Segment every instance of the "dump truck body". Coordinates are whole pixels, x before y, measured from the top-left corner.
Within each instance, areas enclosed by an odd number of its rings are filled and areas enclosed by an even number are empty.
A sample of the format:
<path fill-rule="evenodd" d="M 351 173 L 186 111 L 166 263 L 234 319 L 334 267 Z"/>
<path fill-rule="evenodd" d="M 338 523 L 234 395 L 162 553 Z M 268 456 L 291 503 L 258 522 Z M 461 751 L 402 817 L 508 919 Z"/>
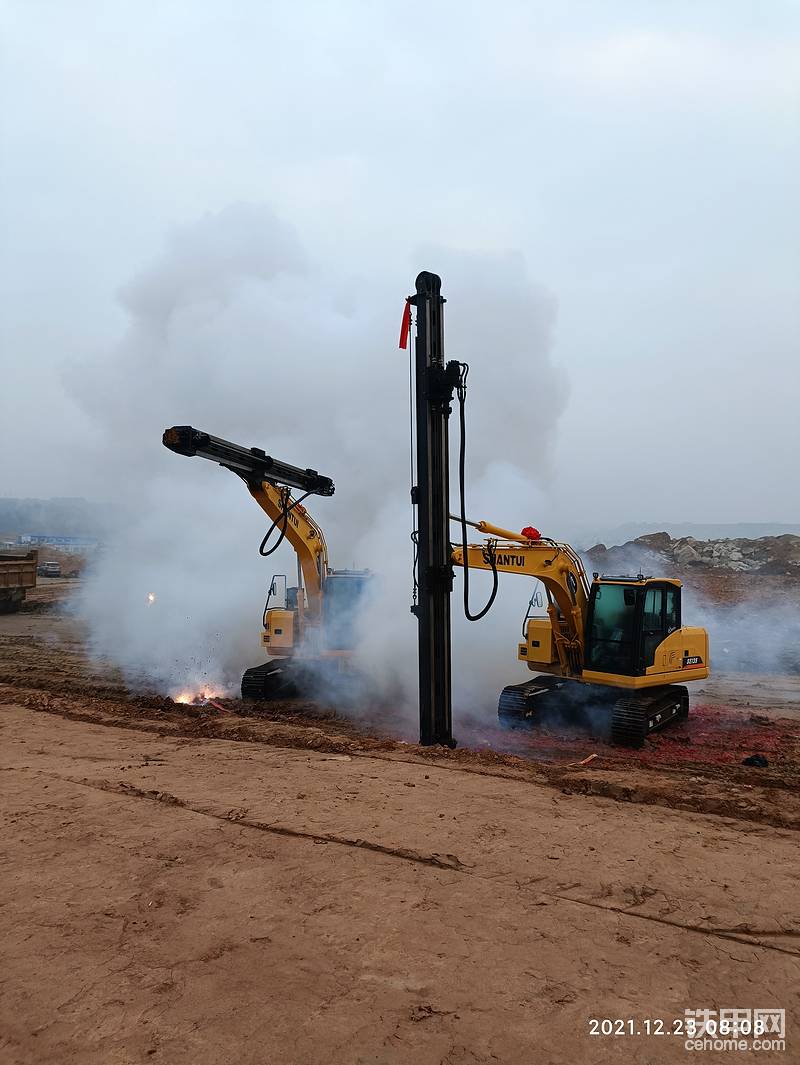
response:
<path fill-rule="evenodd" d="M 37 576 L 38 553 L 35 549 L 25 553 L 4 551 L 0 552 L 0 613 L 8 613 L 18 610 L 26 596 L 27 590 L 36 586 Z"/>

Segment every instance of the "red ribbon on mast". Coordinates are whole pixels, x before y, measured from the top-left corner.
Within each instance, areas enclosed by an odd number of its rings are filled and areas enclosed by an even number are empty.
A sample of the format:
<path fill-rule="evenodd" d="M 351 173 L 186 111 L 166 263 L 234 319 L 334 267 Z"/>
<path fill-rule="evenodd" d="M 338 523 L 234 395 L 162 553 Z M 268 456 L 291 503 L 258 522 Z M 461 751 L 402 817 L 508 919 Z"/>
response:
<path fill-rule="evenodd" d="M 407 349 L 411 322 L 411 307 L 410 298 L 407 298 L 403 314 L 400 333 L 399 344 L 399 349 Z"/>

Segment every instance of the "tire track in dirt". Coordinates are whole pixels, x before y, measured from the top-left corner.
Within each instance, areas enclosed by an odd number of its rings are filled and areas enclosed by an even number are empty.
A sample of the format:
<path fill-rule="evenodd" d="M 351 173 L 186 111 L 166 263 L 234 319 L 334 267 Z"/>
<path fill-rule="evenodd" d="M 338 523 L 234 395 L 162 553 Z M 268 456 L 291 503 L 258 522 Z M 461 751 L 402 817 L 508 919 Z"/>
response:
<path fill-rule="evenodd" d="M 695 772 L 691 777 L 675 768 L 637 770 L 627 763 L 607 769 L 577 770 L 551 763 L 533 763 L 516 755 L 487 750 L 425 748 L 357 733 L 350 724 L 337 718 L 304 720 L 302 715 L 273 709 L 271 717 L 222 717 L 203 708 L 179 708 L 168 699 L 152 699 L 122 704 L 93 692 L 84 699 L 71 693 L 60 696 L 34 688 L 21 689 L 0 684 L 0 698 L 67 720 L 198 741 L 209 739 L 412 763 L 434 765 L 437 769 L 486 775 L 527 784 L 555 788 L 564 794 L 585 795 L 625 803 L 657 806 L 800 832 L 800 800 L 792 791 L 769 780 L 760 785 L 741 783 L 748 776 L 740 771 L 722 774 L 714 767 L 706 773 Z"/>
<path fill-rule="evenodd" d="M 800 951 L 794 950 L 748 937 L 744 934 L 723 928 L 707 927 L 680 922 L 656 915 L 643 913 L 621 907 L 599 903 L 566 895 L 544 892 L 554 898 L 574 904 L 672 927 L 687 931 L 729 940 L 761 949 L 768 950 L 800 958 Z M 800 935 L 798 931 L 792 931 L 779 933 L 765 932 L 752 933 L 760 935 L 786 935 L 791 937 Z"/>
<path fill-rule="evenodd" d="M 466 873 L 467 867 L 454 854 L 423 854 L 409 848 L 395 847 L 363 839 L 354 839 L 323 833 L 315 833 L 280 825 L 250 819 L 240 811 L 232 810 L 225 814 L 186 801 L 168 792 L 143 789 L 125 782 L 97 781 L 51 773 L 41 772 L 45 776 L 103 792 L 140 799 L 175 807 L 216 820 L 276 835 L 307 840 L 319 844 L 331 844 L 374 852 L 417 864 Z"/>
<path fill-rule="evenodd" d="M 398 847 L 358 838 L 354 839 L 326 833 L 316 833 L 252 819 L 240 810 L 234 809 L 224 813 L 189 802 L 163 790 L 144 789 L 130 783 L 90 779 L 40 771 L 43 776 L 104 793 L 141 800 L 179 809 L 218 821 L 269 834 L 366 851 L 420 865 L 482 878 L 482 874 L 464 863 L 455 854 L 424 854 L 410 848 Z M 543 889 L 542 895 L 564 902 L 703 935 L 731 941 L 754 948 L 800 958 L 800 951 L 762 940 L 763 936 L 800 937 L 800 930 L 791 929 L 776 931 L 706 926 L 673 920 L 658 915 L 638 912 L 629 908 L 605 904 Z M 498 880 L 497 874 L 486 879 Z"/>

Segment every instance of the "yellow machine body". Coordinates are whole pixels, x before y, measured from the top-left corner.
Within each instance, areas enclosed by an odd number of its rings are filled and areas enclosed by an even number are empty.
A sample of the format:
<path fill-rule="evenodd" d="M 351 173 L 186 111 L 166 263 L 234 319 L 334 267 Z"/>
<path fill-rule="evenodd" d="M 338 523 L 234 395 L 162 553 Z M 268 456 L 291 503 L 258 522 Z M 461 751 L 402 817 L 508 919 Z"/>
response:
<path fill-rule="evenodd" d="M 590 584 L 580 558 L 569 545 L 546 539 L 532 539 L 481 521 L 473 526 L 489 537 L 485 543 L 468 545 L 466 559 L 460 545 L 453 548 L 451 560 L 454 565 L 534 577 L 543 583 L 547 597 L 547 617 L 528 617 L 524 625 L 525 641 L 518 644 L 518 657 L 533 671 L 580 682 L 630 690 L 646 689 L 703 679 L 709 676 L 708 634 L 705 629 L 680 625 L 680 579 L 637 576 L 631 578 L 597 577 Z M 606 629 L 617 624 L 631 629 L 628 641 L 607 639 L 607 645 L 618 645 L 612 655 L 599 648 L 602 612 L 596 607 L 602 596 L 620 603 L 620 609 L 606 621 Z M 622 658 L 618 648 L 630 644 L 630 665 L 624 670 L 608 666 L 602 658 Z M 658 605 L 659 628 L 646 609 L 651 600 Z M 669 617 L 677 622 L 670 630 Z"/>
<path fill-rule="evenodd" d="M 708 632 L 700 627 L 683 627 L 668 635 L 657 647 L 654 664 L 647 667 L 643 676 L 631 676 L 585 669 L 575 679 L 588 683 L 635 689 L 704 679 L 709 676 Z M 531 671 L 561 675 L 550 618 L 530 618 L 526 624 L 526 640 L 518 645 L 518 659 L 526 663 Z"/>
<path fill-rule="evenodd" d="M 278 607 L 266 609 L 264 617 L 264 626 L 261 639 L 264 647 L 271 655 L 291 655 L 295 649 L 295 619 L 298 612 Z"/>
<path fill-rule="evenodd" d="M 637 689 L 676 683 L 682 684 L 707 678 L 710 672 L 709 663 L 709 644 L 707 630 L 697 627 L 682 627 L 669 635 L 657 645 L 654 664 L 646 666 L 644 675 L 632 677 L 618 674 L 603 673 L 586 669 L 582 673 L 581 679 L 587 683 L 610 684 L 622 688 Z"/>
<path fill-rule="evenodd" d="M 526 624 L 526 642 L 519 645 L 518 654 L 519 659 L 526 662 L 531 669 L 541 669 L 558 664 L 553 635 L 552 624 L 549 618 L 530 618 Z"/>

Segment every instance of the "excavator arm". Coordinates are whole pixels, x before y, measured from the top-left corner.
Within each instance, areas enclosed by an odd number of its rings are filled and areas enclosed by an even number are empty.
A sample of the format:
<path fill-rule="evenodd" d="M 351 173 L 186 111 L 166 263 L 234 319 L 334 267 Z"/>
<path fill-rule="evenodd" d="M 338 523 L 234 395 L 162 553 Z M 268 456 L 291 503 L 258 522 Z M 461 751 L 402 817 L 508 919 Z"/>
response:
<path fill-rule="evenodd" d="M 289 487 L 280 487 L 265 479 L 259 483 L 248 482 L 248 490 L 253 498 L 272 521 L 279 536 L 285 526 L 285 538 L 296 554 L 307 596 L 307 621 L 313 624 L 321 620 L 323 586 L 329 571 L 327 546 L 322 531 L 301 503 L 292 500 Z"/>
<path fill-rule="evenodd" d="M 334 494 L 334 482 L 315 470 L 296 467 L 269 456 L 262 449 L 245 447 L 188 426 L 175 426 L 164 431 L 162 441 L 165 447 L 180 455 L 201 457 L 216 462 L 235 473 L 244 480 L 251 495 L 272 521 L 279 535 L 283 533 L 287 541 L 296 553 L 308 600 L 307 621 L 312 624 L 320 623 L 322 614 L 322 589 L 329 571 L 327 549 L 322 531 L 303 506 L 291 498 L 291 488 L 310 494 L 329 496 Z"/>
<path fill-rule="evenodd" d="M 588 580 L 580 559 L 569 545 L 544 538 L 534 539 L 482 521 L 469 524 L 488 537 L 483 543 L 467 545 L 466 560 L 462 546 L 453 546 L 451 556 L 452 565 L 501 573 L 511 573 L 536 578 L 542 582 L 548 598 L 547 610 L 562 677 L 579 677 L 583 668 L 585 643 L 584 630 L 589 594 Z"/>

